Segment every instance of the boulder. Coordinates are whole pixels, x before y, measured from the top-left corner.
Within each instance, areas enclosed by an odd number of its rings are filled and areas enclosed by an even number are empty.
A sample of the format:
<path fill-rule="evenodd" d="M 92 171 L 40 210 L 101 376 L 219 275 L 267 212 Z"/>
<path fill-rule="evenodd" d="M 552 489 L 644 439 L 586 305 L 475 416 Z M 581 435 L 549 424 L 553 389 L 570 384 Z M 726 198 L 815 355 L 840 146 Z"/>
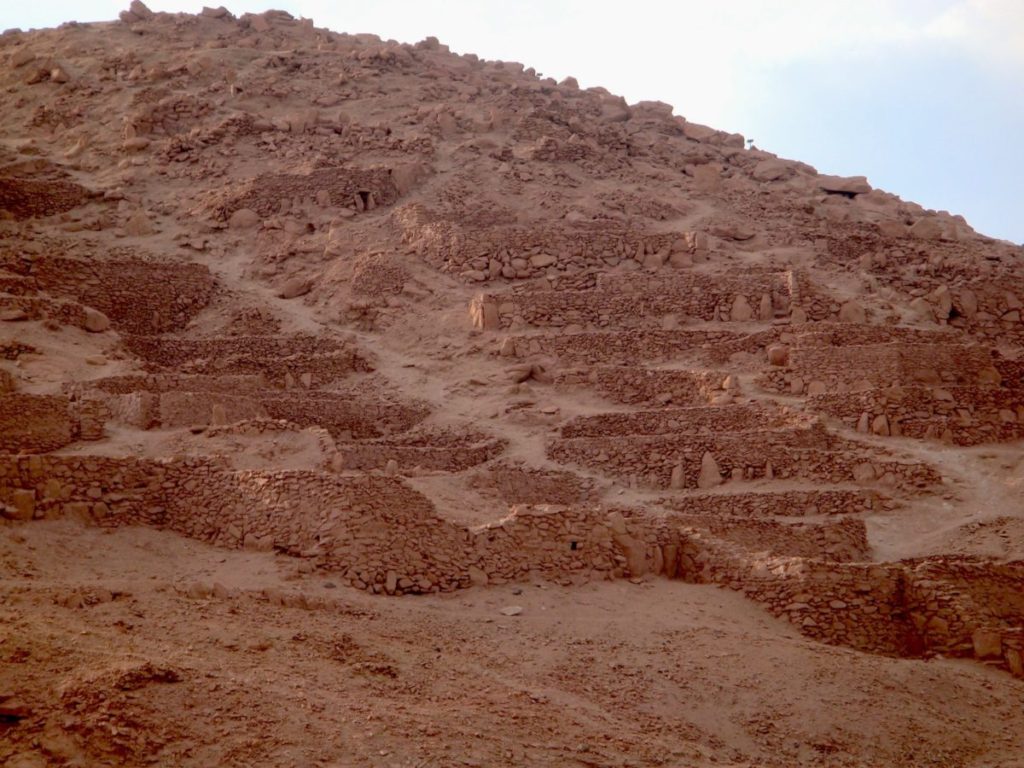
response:
<path fill-rule="evenodd" d="M 819 188 L 828 193 L 851 195 L 864 194 L 871 192 L 872 188 L 864 176 L 846 177 L 824 175 L 820 175 L 817 180 Z"/>
<path fill-rule="evenodd" d="M 35 510 L 35 492 L 31 490 L 19 489 L 14 491 L 11 497 L 11 506 L 5 508 L 4 516 L 17 521 L 27 521 L 33 518 Z"/>
<path fill-rule="evenodd" d="M 243 208 L 232 213 L 228 221 L 229 226 L 233 229 L 238 230 L 252 229 L 259 225 L 260 221 L 259 215 L 254 210 Z"/>
<path fill-rule="evenodd" d="M 943 230 L 940 224 L 934 218 L 926 217 L 917 220 L 909 229 L 908 232 L 914 238 L 925 240 L 937 240 L 941 238 Z"/>
<path fill-rule="evenodd" d="M 789 347 L 782 345 L 773 345 L 768 348 L 767 353 L 768 361 L 771 365 L 780 367 L 788 365 L 789 361 Z"/>
<path fill-rule="evenodd" d="M 152 19 L 155 15 L 153 11 L 141 0 L 132 0 L 129 7 L 129 12 L 140 19 L 145 20 Z"/>
<path fill-rule="evenodd" d="M 795 172 L 791 166 L 779 160 L 769 160 L 762 160 L 754 169 L 751 174 L 754 179 L 758 181 L 768 182 L 787 179 L 793 176 Z"/>
<path fill-rule="evenodd" d="M 1002 655 L 1002 648 L 1001 637 L 998 631 L 983 629 L 979 629 L 974 631 L 971 638 L 975 657 L 979 659 L 1000 658 Z"/>
<path fill-rule="evenodd" d="M 154 234 L 154 228 L 149 218 L 144 211 L 138 210 L 127 220 L 124 226 L 124 231 L 127 236 L 148 236 Z"/>
<path fill-rule="evenodd" d="M 290 299 L 299 297 L 309 293 L 312 287 L 310 281 L 304 278 L 298 277 L 294 277 L 289 279 L 282 285 L 277 294 L 279 298 Z"/>
<path fill-rule="evenodd" d="M 934 306 L 935 315 L 940 319 L 948 319 L 953 307 L 952 296 L 948 285 L 941 285 L 932 292 L 929 298 Z"/>
<path fill-rule="evenodd" d="M 850 300 L 841 305 L 838 315 L 838 320 L 841 322 L 863 324 L 866 320 L 866 313 L 862 305 L 858 302 L 854 300 Z"/>
<path fill-rule="evenodd" d="M 698 488 L 703 489 L 711 488 L 722 484 L 723 480 L 720 469 L 713 455 L 709 452 L 704 452 L 701 462 L 701 467 L 697 482 Z"/>
<path fill-rule="evenodd" d="M 807 391 L 808 396 L 822 395 L 827 393 L 827 387 L 825 383 L 819 380 L 813 380 L 808 384 Z"/>
<path fill-rule="evenodd" d="M 752 319 L 753 315 L 753 310 L 745 296 L 737 295 L 733 300 L 730 312 L 730 317 L 733 322 L 746 322 Z"/>
<path fill-rule="evenodd" d="M 111 324 L 109 319 L 104 313 L 90 307 L 84 307 L 85 314 L 84 327 L 88 332 L 95 333 L 101 333 L 109 330 Z"/>

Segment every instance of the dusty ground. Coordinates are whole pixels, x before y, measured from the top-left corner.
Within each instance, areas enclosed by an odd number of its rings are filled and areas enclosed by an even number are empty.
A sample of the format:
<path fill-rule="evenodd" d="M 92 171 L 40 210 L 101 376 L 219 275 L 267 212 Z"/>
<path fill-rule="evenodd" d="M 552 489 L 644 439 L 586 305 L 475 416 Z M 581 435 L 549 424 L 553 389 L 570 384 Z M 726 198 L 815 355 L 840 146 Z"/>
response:
<path fill-rule="evenodd" d="M 299 575 L 288 558 L 217 550 L 167 533 L 143 529 L 104 531 L 58 521 L 0 530 L 2 601 L 0 691 L 19 691 L 30 718 L 1 741 L 0 754 L 12 768 L 66 761 L 70 765 L 480 766 L 517 765 L 583 766 L 788 765 L 1018 766 L 1024 749 L 1024 682 L 971 661 L 933 659 L 926 662 L 885 658 L 813 643 L 728 590 L 663 581 L 605 583 L 565 588 L 544 584 L 497 587 L 454 595 L 382 600 L 331 587 L 330 575 Z M 270 604 L 260 594 L 266 589 L 337 601 L 313 610 Z M 219 596 L 189 597 L 196 585 L 216 585 Z M 519 616 L 501 614 L 509 606 L 522 607 Z"/>

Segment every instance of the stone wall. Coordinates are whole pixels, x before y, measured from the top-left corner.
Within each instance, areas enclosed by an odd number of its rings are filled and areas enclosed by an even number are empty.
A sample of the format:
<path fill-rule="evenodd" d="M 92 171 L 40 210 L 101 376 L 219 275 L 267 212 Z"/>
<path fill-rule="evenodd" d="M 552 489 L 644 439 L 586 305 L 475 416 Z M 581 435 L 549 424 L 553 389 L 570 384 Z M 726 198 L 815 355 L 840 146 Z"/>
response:
<path fill-rule="evenodd" d="M 661 506 L 681 513 L 708 517 L 727 516 L 734 519 L 738 517 L 815 517 L 821 515 L 844 515 L 865 513 L 894 505 L 891 501 L 876 491 L 864 489 L 849 490 L 778 491 L 680 493 L 658 500 Z"/>
<path fill-rule="evenodd" d="M 0 267 L 31 280 L 36 290 L 48 292 L 53 297 L 68 298 L 103 312 L 119 331 L 147 334 L 181 329 L 208 304 L 216 282 L 206 266 L 191 262 L 177 263 L 118 258 L 86 259 L 50 255 L 30 257 L 21 256 L 0 256 Z"/>
<path fill-rule="evenodd" d="M 87 314 L 85 308 L 77 303 L 34 296 L 6 296 L 0 295 L 0 314 L 7 315 L 20 315 L 22 319 L 33 321 L 52 321 L 64 326 L 70 326 L 84 329 L 86 325 Z"/>
<path fill-rule="evenodd" d="M 722 539 L 712 530 L 725 521 L 674 514 L 656 518 L 634 510 L 610 510 L 591 505 L 515 507 L 505 518 L 471 530 L 438 517 L 429 501 L 398 478 L 366 475 L 348 477 L 309 471 L 232 471 L 216 460 L 192 459 L 167 462 L 82 456 L 0 456 L 0 502 L 4 516 L 19 519 L 70 516 L 107 526 L 143 524 L 165 527 L 221 546 L 273 549 L 312 561 L 355 588 L 391 594 L 453 590 L 471 585 L 541 577 L 569 584 L 593 579 L 652 574 L 729 587 L 764 605 L 772 613 L 791 621 L 807 636 L 872 652 L 914 657 L 930 650 L 995 660 L 1012 671 L 1019 665 L 1024 606 L 1024 563 L 995 564 L 945 558 L 905 564 L 864 564 L 827 561 L 808 557 L 814 546 L 839 560 L 864 552 L 863 525 L 853 520 L 792 528 L 754 518 L 721 529 Z M 768 550 L 756 559 L 748 553 Z"/>
<path fill-rule="evenodd" d="M 606 269 L 631 258 L 643 263 L 648 257 L 656 257 L 661 264 L 668 263 L 673 254 L 691 254 L 700 250 L 701 238 L 692 233 L 650 233 L 640 232 L 610 222 L 581 222 L 574 224 L 553 225 L 546 221 L 522 226 L 499 214 L 466 215 L 461 222 L 434 213 L 419 205 L 407 205 L 396 211 L 395 219 L 403 231 L 403 240 L 431 265 L 443 272 L 459 275 L 471 283 L 499 279 L 525 279 L 546 276 L 573 275 L 592 268 Z"/>
<path fill-rule="evenodd" d="M 593 482 L 585 479 L 574 473 L 556 470 L 543 470 L 520 464 L 494 464 L 477 472 L 469 479 L 469 487 L 486 495 L 496 497 L 508 505 L 531 505 L 544 504 L 571 505 L 583 503 L 589 499 L 593 490 Z"/>
<path fill-rule="evenodd" d="M 599 281 L 599 287 L 592 290 L 532 290 L 484 296 L 484 300 L 496 302 L 501 326 L 523 325 L 560 327 L 567 326 L 614 328 L 659 326 L 662 318 L 669 315 L 706 320 L 771 321 L 777 311 L 788 314 L 790 298 L 788 273 L 738 276 L 711 276 L 695 273 L 673 274 L 672 279 L 647 280 L 649 287 L 613 280 Z"/>
<path fill-rule="evenodd" d="M 705 531 L 715 537 L 735 544 L 755 556 L 762 554 L 777 557 L 790 557 L 826 560 L 836 562 L 861 562 L 869 559 L 869 549 L 864 520 L 847 517 L 820 522 L 785 523 L 756 517 L 732 517 L 721 515 L 695 515 L 677 514 L 670 518 L 671 524 Z"/>
<path fill-rule="evenodd" d="M 759 384 L 775 391 L 802 393 L 811 382 L 819 382 L 831 390 L 847 390 L 864 387 L 886 387 L 908 382 L 967 385 L 981 382 L 994 371 L 991 353 L 984 347 L 959 344 L 890 344 L 855 345 L 838 347 L 799 346 L 789 349 L 787 367 L 768 369 L 758 379 Z"/>
<path fill-rule="evenodd" d="M 480 434 L 468 433 L 450 433 L 429 431 L 411 435 L 339 445 L 340 467 L 350 470 L 363 470 L 386 469 L 390 466 L 398 471 L 459 472 L 495 458 L 503 452 L 507 444 L 504 440 Z"/>
<path fill-rule="evenodd" d="M 578 368 L 559 371 L 555 377 L 555 384 L 567 387 L 584 384 L 595 387 L 601 394 L 618 403 L 632 405 L 660 405 L 693 406 L 707 404 L 722 387 L 727 374 L 715 371 L 671 370 L 645 369 L 633 366 L 600 366 L 592 368 Z"/>
<path fill-rule="evenodd" d="M 73 442 L 75 427 L 71 418 L 69 399 L 58 395 L 35 395 L 19 393 L 0 394 L 0 451 L 10 453 L 41 453 L 58 449 Z"/>
<path fill-rule="evenodd" d="M 89 190 L 73 182 L 61 180 L 36 180 L 20 178 L 0 177 L 0 212 L 7 212 L 11 218 L 18 220 L 55 215 L 72 209 L 85 203 L 90 197 Z"/>
<path fill-rule="evenodd" d="M 498 583 L 537 574 L 557 579 L 580 575 L 608 574 L 625 563 L 604 523 L 606 512 L 594 507 L 519 507 L 494 523 L 471 530 L 439 518 L 428 500 L 397 478 L 374 476 L 345 477 L 308 471 L 230 471 L 218 462 L 197 459 L 169 462 L 71 456 L 0 457 L 0 503 L 29 509 L 29 518 L 71 516 L 106 526 L 148 523 L 222 546 L 274 549 L 308 559 L 334 572 L 354 588 L 391 593 L 446 591 L 475 583 Z"/>
<path fill-rule="evenodd" d="M 943 439 L 959 445 L 975 445 L 980 443 L 1013 441 L 1024 437 L 1024 389 L 983 386 L 915 386 L 872 389 L 860 392 L 831 393 L 809 396 L 806 401 L 809 408 L 840 418 L 846 425 L 866 431 L 884 415 L 889 433 L 910 437 Z"/>
<path fill-rule="evenodd" d="M 743 431 L 778 429 L 789 426 L 808 425 L 808 417 L 777 407 L 772 407 L 760 404 L 738 404 L 727 406 L 703 406 L 646 411 L 617 412 L 575 417 L 561 428 L 560 433 L 563 438 L 611 437 L 622 435 L 652 435 L 697 432 L 725 433 Z"/>
<path fill-rule="evenodd" d="M 715 435 L 692 433 L 554 439 L 548 446 L 548 457 L 556 461 L 590 467 L 644 487 L 669 488 L 676 474 L 676 488 L 697 488 L 704 453 L 710 453 L 715 460 L 723 479 L 799 478 L 832 483 L 876 480 L 884 485 L 906 488 L 926 487 L 938 482 L 940 477 L 933 469 L 918 463 L 905 463 L 877 453 L 870 453 L 819 428 L 781 431 L 750 431 Z"/>
<path fill-rule="evenodd" d="M 320 205 L 338 207 L 361 211 L 394 203 L 398 197 L 398 191 L 390 168 L 318 168 L 308 174 L 265 174 L 255 178 L 238 188 L 217 193 L 217 198 L 210 205 L 214 218 L 225 221 L 236 211 L 246 209 L 253 211 L 262 218 L 284 213 L 297 201 L 299 207 L 306 205 L 306 201 L 315 201 Z"/>
<path fill-rule="evenodd" d="M 150 370 L 170 369 L 176 373 L 207 375 L 263 375 L 270 384 L 277 387 L 294 386 L 321 387 L 356 372 L 372 371 L 372 365 L 354 343 L 328 340 L 315 336 L 295 335 L 291 336 L 242 336 L 187 339 L 167 336 L 128 336 L 124 338 L 125 347 L 143 360 Z"/>
<path fill-rule="evenodd" d="M 685 354 L 698 352 L 713 345 L 743 339 L 745 334 L 724 330 L 674 330 L 630 329 L 612 332 L 587 332 L 550 335 L 526 335 L 510 337 L 510 346 L 516 357 L 528 357 L 532 355 L 545 355 L 555 357 L 567 364 L 631 364 L 669 360 Z"/>

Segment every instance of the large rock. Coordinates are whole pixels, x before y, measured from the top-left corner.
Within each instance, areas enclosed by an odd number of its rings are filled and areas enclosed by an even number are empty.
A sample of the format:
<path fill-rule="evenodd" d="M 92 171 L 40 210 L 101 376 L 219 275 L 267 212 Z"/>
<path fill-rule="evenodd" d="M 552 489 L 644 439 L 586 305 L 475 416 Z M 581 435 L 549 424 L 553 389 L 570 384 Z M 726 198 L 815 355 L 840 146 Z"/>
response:
<path fill-rule="evenodd" d="M 233 229 L 242 230 L 255 228 L 260 222 L 260 217 L 254 210 L 244 208 L 235 211 L 229 218 L 229 226 Z"/>
<path fill-rule="evenodd" d="M 847 177 L 820 175 L 817 180 L 819 188 L 826 192 L 840 194 L 851 195 L 864 194 L 871 192 L 872 188 L 864 176 Z"/>
<path fill-rule="evenodd" d="M 33 518 L 35 510 L 35 492 L 30 490 L 18 489 L 13 492 L 11 499 L 11 506 L 3 507 L 3 515 L 11 519 L 19 521 L 27 521 Z"/>
<path fill-rule="evenodd" d="M 711 488 L 722 484 L 723 480 L 720 469 L 713 455 L 709 452 L 704 452 L 701 462 L 701 467 L 697 482 L 698 488 L 705 489 Z"/>
<path fill-rule="evenodd" d="M 937 240 L 941 238 L 943 233 L 942 227 L 936 219 L 928 217 L 924 217 L 916 221 L 909 229 L 909 234 L 913 237 L 924 240 Z"/>
<path fill-rule="evenodd" d="M 311 290 L 311 284 L 309 280 L 299 277 L 294 277 L 287 280 L 281 287 L 278 292 L 279 297 L 285 299 L 297 298 L 306 294 Z"/>
<path fill-rule="evenodd" d="M 84 327 L 88 332 L 95 333 L 101 333 L 109 330 L 111 324 L 109 319 L 104 313 L 90 307 L 84 307 L 85 314 Z"/>
<path fill-rule="evenodd" d="M 840 322 L 863 324 L 866 320 L 866 313 L 862 305 L 858 301 L 851 300 L 844 303 L 841 307 L 838 314 L 838 318 Z"/>
<path fill-rule="evenodd" d="M 737 295 L 733 300 L 730 312 L 731 320 L 735 322 L 746 322 L 751 320 L 753 316 L 753 310 L 745 296 L 741 295 Z"/>
<path fill-rule="evenodd" d="M 773 345 L 768 348 L 767 353 L 768 361 L 771 365 L 780 367 L 788 365 L 789 359 L 789 347 L 782 345 Z"/>
<path fill-rule="evenodd" d="M 779 160 L 762 160 L 754 169 L 751 176 L 758 181 L 775 181 L 788 179 L 794 175 L 794 169 L 789 165 Z"/>
<path fill-rule="evenodd" d="M 128 219 L 124 226 L 124 231 L 127 236 L 148 236 L 154 234 L 154 228 L 149 218 L 144 211 L 138 210 Z"/>
<path fill-rule="evenodd" d="M 972 641 L 975 657 L 979 659 L 998 658 L 1002 657 L 1002 648 L 1001 637 L 998 631 L 983 629 L 978 629 L 972 635 Z"/>

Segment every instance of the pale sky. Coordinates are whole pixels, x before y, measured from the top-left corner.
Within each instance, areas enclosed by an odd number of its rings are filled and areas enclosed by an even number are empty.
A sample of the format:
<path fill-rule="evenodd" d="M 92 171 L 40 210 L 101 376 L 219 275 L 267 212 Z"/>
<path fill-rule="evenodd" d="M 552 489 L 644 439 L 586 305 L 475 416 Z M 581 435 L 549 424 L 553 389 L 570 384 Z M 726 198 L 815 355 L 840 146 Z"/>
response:
<path fill-rule="evenodd" d="M 823 174 L 866 175 L 874 185 L 930 208 L 963 214 L 976 230 L 1024 244 L 1024 0 L 636 0 L 612 3 L 599 0 L 362 0 L 353 3 L 334 0 L 225 0 L 234 14 L 277 7 L 339 32 L 373 32 L 385 38 L 414 43 L 432 34 L 459 53 L 472 52 L 488 59 L 519 61 L 556 80 L 573 74 L 583 87 L 601 85 L 633 102 L 652 98 L 669 103 L 685 118 L 752 138 L 759 148 L 815 165 Z M 0 29 L 52 26 L 68 20 L 89 21 L 115 18 L 129 0 L 1 0 Z M 152 10 L 197 12 L 204 3 L 187 0 L 150 0 Z"/>

